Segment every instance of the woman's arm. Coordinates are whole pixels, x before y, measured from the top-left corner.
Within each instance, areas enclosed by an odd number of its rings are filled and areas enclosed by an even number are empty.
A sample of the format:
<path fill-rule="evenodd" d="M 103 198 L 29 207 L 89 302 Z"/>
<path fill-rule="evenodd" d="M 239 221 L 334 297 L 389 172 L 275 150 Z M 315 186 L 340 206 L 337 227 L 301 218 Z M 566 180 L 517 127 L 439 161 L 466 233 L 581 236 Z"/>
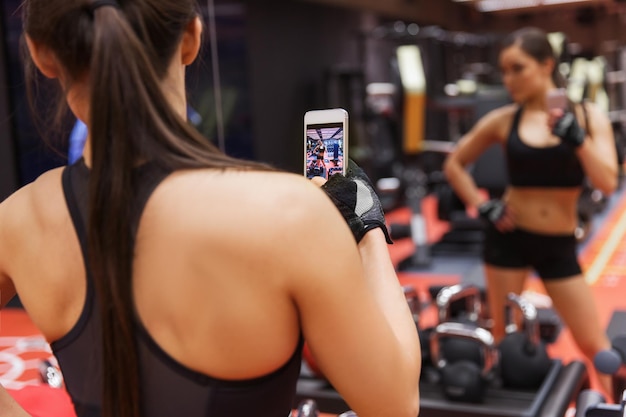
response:
<path fill-rule="evenodd" d="M 0 415 L 8 417 L 31 417 L 8 392 L 5 388 L 0 385 Z"/>
<path fill-rule="evenodd" d="M 6 257 L 10 243 L 7 226 L 8 222 L 7 217 L 7 211 L 9 210 L 10 198 L 0 203 L 0 307 L 4 307 L 15 294 L 15 288 L 6 270 Z M 10 417 L 28 417 L 30 416 L 6 390 L 3 386 L 0 385 L 0 415 Z"/>
<path fill-rule="evenodd" d="M 12 200 L 10 196 L 8 199 L 0 203 L 0 308 L 4 307 L 16 294 L 16 290 L 7 270 L 8 266 L 7 264 L 11 243 L 15 241 L 9 236 L 10 232 L 8 226 L 10 223 L 8 211 L 11 209 Z"/>
<path fill-rule="evenodd" d="M 612 126 L 606 114 L 594 105 L 590 104 L 585 104 L 588 114 L 588 121 L 590 125 L 587 131 L 587 138 L 577 150 L 577 154 L 584 168 L 586 174 L 592 184 L 606 195 L 612 194 L 616 190 L 618 179 L 618 171 L 615 141 Z"/>
<path fill-rule="evenodd" d="M 443 166 L 444 172 L 449 183 L 462 201 L 471 206 L 477 207 L 485 201 L 471 176 L 467 171 L 467 166 L 476 161 L 484 151 L 493 144 L 501 141 L 504 120 L 507 116 L 512 114 L 512 107 L 507 107 L 494 110 L 483 117 L 460 139 L 452 153 L 446 159 Z"/>
<path fill-rule="evenodd" d="M 293 239 L 284 246 L 288 251 L 283 259 L 294 260 L 286 263 L 296 278 L 292 280 L 291 293 L 300 315 L 301 326 L 308 346 L 322 372 L 350 407 L 361 417 L 416 417 L 419 409 L 419 383 L 421 368 L 421 355 L 417 330 L 391 261 L 384 234 L 381 228 L 372 229 L 363 236 L 358 246 L 345 221 L 331 202 L 320 190 L 315 190 L 307 200 L 306 221 L 293 221 Z"/>
<path fill-rule="evenodd" d="M 445 160 L 443 169 L 449 184 L 462 201 L 467 205 L 478 208 L 480 215 L 492 222 L 498 229 L 504 231 L 514 228 L 513 214 L 510 209 L 506 209 L 504 203 L 497 201 L 493 201 L 486 204 L 486 199 L 480 191 L 471 175 L 467 170 L 467 166 L 477 160 L 479 156 L 493 144 L 500 143 L 504 140 L 507 128 L 510 123 L 515 107 L 507 106 L 492 111 L 479 120 L 472 129 L 461 138 L 454 150 Z"/>

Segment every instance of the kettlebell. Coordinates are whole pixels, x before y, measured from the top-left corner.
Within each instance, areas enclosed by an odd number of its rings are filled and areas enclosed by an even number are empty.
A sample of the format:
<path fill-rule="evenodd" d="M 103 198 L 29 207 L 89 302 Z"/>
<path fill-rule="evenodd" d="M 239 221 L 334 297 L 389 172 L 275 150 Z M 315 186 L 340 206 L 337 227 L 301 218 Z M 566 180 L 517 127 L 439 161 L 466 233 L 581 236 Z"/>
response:
<path fill-rule="evenodd" d="M 422 362 L 422 368 L 431 364 L 430 353 L 430 335 L 432 331 L 432 327 L 424 328 L 420 327 L 420 317 L 422 309 L 420 299 L 416 288 L 412 285 L 404 285 L 403 287 L 404 294 L 416 326 L 420 343 Z"/>
<path fill-rule="evenodd" d="M 436 326 L 431 337 L 431 355 L 433 362 L 440 374 L 440 385 L 446 398 L 452 401 L 475 403 L 483 402 L 488 386 L 493 377 L 493 371 L 498 363 L 498 352 L 495 346 L 493 335 L 485 329 L 464 323 L 446 322 Z M 444 340 L 463 340 L 478 346 L 481 358 L 479 363 L 468 359 L 453 361 L 446 357 L 440 347 L 440 342 Z"/>
<path fill-rule="evenodd" d="M 421 308 L 420 299 L 418 293 L 416 289 L 413 285 L 403 285 L 402 287 L 404 294 L 406 300 L 412 315 L 414 322 L 418 325 L 420 320 Z"/>
<path fill-rule="evenodd" d="M 520 389 L 534 389 L 540 387 L 550 369 L 552 362 L 547 353 L 545 343 L 541 340 L 536 308 L 527 300 L 513 293 L 508 293 L 506 307 L 506 337 L 499 343 L 500 361 L 500 369 L 503 386 Z M 514 319 L 514 313 L 517 310 L 521 311 L 522 319 L 522 328 L 518 329 Z"/>
<path fill-rule="evenodd" d="M 304 399 L 299 403 L 297 408 L 295 417 L 319 417 L 319 410 L 317 404 L 314 400 L 310 399 Z"/>
<path fill-rule="evenodd" d="M 436 301 L 439 323 L 454 322 L 458 322 L 466 324 L 469 328 L 478 328 L 482 305 L 479 288 L 471 284 L 457 284 L 451 286 L 443 287 L 437 294 Z M 462 359 L 466 359 L 478 363 L 481 361 L 481 350 L 477 344 L 466 338 L 448 338 L 440 342 L 440 349 L 448 360 L 455 362 Z M 452 317 L 451 307 L 452 303 L 460 300 L 466 300 L 466 306 L 465 314 L 457 317 Z"/>
<path fill-rule="evenodd" d="M 480 289 L 474 285 L 464 283 L 444 287 L 437 293 L 436 300 L 439 322 L 441 323 L 449 321 L 460 321 L 477 324 L 481 316 L 482 304 L 481 300 Z M 464 299 L 466 300 L 466 314 L 462 317 L 453 317 L 451 307 L 452 303 Z"/>

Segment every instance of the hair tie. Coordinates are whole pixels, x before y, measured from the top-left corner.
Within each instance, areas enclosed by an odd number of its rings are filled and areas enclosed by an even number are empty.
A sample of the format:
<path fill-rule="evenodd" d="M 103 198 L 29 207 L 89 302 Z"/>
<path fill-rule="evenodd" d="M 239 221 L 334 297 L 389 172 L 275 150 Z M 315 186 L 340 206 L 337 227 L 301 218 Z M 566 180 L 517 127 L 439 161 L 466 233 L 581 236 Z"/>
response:
<path fill-rule="evenodd" d="M 108 6 L 113 7 L 117 9 L 121 9 L 121 8 L 117 0 L 95 0 L 91 2 L 90 2 L 88 8 L 89 6 L 89 11 L 93 17 L 96 10 L 102 7 Z"/>

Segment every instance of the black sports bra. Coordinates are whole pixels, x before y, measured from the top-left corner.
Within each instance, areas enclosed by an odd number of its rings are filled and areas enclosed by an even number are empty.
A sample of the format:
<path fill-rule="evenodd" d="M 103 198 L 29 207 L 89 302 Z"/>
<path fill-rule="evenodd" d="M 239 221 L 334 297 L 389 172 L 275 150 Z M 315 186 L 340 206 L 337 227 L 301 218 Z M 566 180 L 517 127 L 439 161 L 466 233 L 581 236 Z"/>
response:
<path fill-rule="evenodd" d="M 514 116 L 510 133 L 505 146 L 509 181 L 510 185 L 518 187 L 555 187 L 564 188 L 581 186 L 585 177 L 583 169 L 573 147 L 563 142 L 553 146 L 545 147 L 532 147 L 522 141 L 518 133 L 519 122 L 524 108 L 520 106 Z"/>
<path fill-rule="evenodd" d="M 287 417 L 292 408 L 301 365 L 302 337 L 291 358 L 279 369 L 267 375 L 255 379 L 233 381 L 214 378 L 183 366 L 161 349 L 137 320 L 137 339 L 141 387 L 142 416 L 153 417 L 183 416 L 190 417 L 245 417 L 255 415 L 273 417 Z M 91 273 L 85 260 L 87 275 L 87 288 L 85 304 L 77 324 L 62 338 L 52 343 L 51 347 L 60 365 L 68 393 L 71 397 L 78 417 L 101 417 L 101 382 L 102 374 L 99 309 Z M 82 159 L 65 169 L 63 175 L 63 188 L 66 200 L 81 246 L 84 259 L 86 259 L 86 241 L 87 190 L 89 171 Z M 137 197 L 133 203 L 133 222 L 135 229 L 146 202 L 155 188 L 169 173 L 149 164 L 136 170 Z"/>

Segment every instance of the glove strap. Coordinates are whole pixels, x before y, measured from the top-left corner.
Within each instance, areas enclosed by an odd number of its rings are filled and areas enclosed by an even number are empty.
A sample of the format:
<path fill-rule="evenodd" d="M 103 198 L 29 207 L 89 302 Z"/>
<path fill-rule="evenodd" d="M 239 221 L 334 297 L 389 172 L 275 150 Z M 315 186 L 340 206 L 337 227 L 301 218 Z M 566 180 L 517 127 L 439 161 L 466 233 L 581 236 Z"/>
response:
<path fill-rule="evenodd" d="M 381 228 L 384 234 L 386 242 L 389 244 L 394 244 L 390 236 L 388 229 L 385 224 L 377 221 L 368 221 L 364 223 L 364 227 L 362 230 L 362 235 L 357 240 L 358 243 L 366 233 L 372 230 L 377 228 Z"/>

